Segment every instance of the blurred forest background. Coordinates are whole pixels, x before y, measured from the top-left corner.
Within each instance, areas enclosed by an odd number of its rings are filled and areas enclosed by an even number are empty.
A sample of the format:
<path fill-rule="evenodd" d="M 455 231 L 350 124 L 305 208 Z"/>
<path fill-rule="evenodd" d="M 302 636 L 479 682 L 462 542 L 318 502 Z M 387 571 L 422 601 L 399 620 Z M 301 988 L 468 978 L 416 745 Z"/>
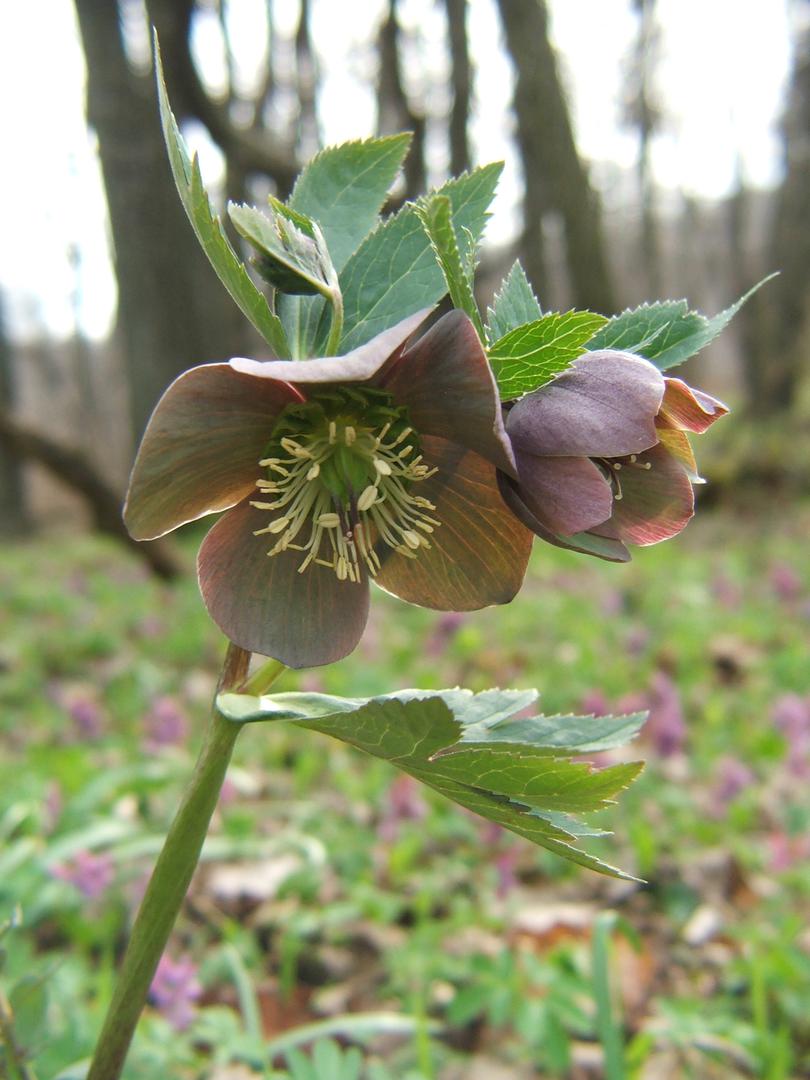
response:
<path fill-rule="evenodd" d="M 724 447 L 717 477 L 731 488 L 742 473 L 770 484 L 802 472 L 795 453 L 807 374 L 810 259 L 810 4 L 789 0 L 784 26 L 791 59 L 774 145 L 774 183 L 767 188 L 748 186 L 742 153 L 733 190 L 712 200 L 679 190 L 652 168 L 657 142 L 689 131 L 689 115 L 673 119 L 658 84 L 669 36 L 656 0 L 616 0 L 590 8 L 594 23 L 582 33 L 598 35 L 600 20 L 630 15 L 633 29 L 624 54 L 603 60 L 622 73 L 613 115 L 616 131 L 634 139 L 635 165 L 585 158 L 578 148 L 571 98 L 572 74 L 583 61 L 571 44 L 563 56 L 554 45 L 555 4 L 526 0 L 396 1 L 349 9 L 344 19 L 354 22 L 345 57 L 325 53 L 335 9 L 305 1 L 246 6 L 219 0 L 77 0 L 74 13 L 87 68 L 86 114 L 100 162 L 118 301 L 112 332 L 104 339 L 86 337 L 78 309 L 110 294 L 109 282 L 88 273 L 81 234 L 60 257 L 73 266 L 74 333 L 67 337 L 49 326 L 35 297 L 15 295 L 14 281 L 5 281 L 0 328 L 0 529 L 19 534 L 46 515 L 83 513 L 105 530 L 119 531 L 117 507 L 137 440 L 162 389 L 187 366 L 239 354 L 256 355 L 259 345 L 200 253 L 171 183 L 158 118 L 149 44 L 149 24 L 160 34 L 172 103 L 192 144 L 202 150 L 204 176 L 222 200 L 261 202 L 268 190 L 286 197 L 298 169 L 330 135 L 323 117 L 341 109 L 327 72 L 344 63 L 366 101 L 347 100 L 345 108 L 373 118 L 373 128 L 353 130 L 354 136 L 412 130 L 413 148 L 390 208 L 474 164 L 483 124 L 503 129 L 508 158 L 502 197 L 509 220 L 486 248 L 480 272 L 481 299 L 487 300 L 517 252 L 546 311 L 580 306 L 609 314 L 648 299 L 683 296 L 709 314 L 722 308 L 775 268 L 782 274 L 751 300 L 706 364 L 694 362 L 708 388 L 727 397 L 757 425 L 736 424 L 738 447 Z M 494 72 L 511 80 L 511 105 L 497 116 L 488 100 Z M 492 31 L 484 49 L 472 50 L 469 23 L 485 13 Z M 28 314 L 24 332 L 16 333 L 12 309 L 22 301 Z M 683 80 L 689 80 L 688 56 L 680 54 Z M 735 47 L 732 25 L 725 48 Z"/>

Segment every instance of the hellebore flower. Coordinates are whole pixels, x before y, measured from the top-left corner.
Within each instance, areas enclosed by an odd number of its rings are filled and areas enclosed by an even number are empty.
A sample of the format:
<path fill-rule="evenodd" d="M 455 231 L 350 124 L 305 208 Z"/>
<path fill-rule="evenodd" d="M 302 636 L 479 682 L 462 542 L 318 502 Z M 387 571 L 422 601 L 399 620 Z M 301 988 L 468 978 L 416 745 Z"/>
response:
<path fill-rule="evenodd" d="M 627 561 L 630 557 L 625 544 L 650 545 L 681 532 L 694 513 L 693 483 L 700 481 L 686 431 L 701 433 L 728 410 L 722 403 L 677 379 L 664 377 L 652 363 L 631 353 L 604 349 L 584 354 L 558 378 L 517 401 L 507 414 L 506 427 L 516 458 L 518 479 L 499 472 L 499 484 L 505 501 L 521 521 L 538 536 L 552 544 L 615 561 Z"/>
<path fill-rule="evenodd" d="M 129 531 L 138 539 L 152 539 L 211 512 L 228 510 L 207 535 L 198 554 L 198 575 L 203 598 L 212 618 L 235 644 L 298 668 L 326 664 L 347 655 L 359 641 L 368 615 L 368 579 L 411 603 L 440 610 L 471 610 L 511 600 L 522 583 L 532 538 L 501 501 L 495 469 L 516 478 L 514 458 L 504 429 L 496 385 L 472 323 L 461 311 L 450 312 L 413 343 L 407 343 L 429 312 L 422 310 L 344 356 L 298 361 L 259 361 L 240 359 L 196 367 L 184 373 L 168 388 L 149 422 L 133 470 L 124 514 Z"/>

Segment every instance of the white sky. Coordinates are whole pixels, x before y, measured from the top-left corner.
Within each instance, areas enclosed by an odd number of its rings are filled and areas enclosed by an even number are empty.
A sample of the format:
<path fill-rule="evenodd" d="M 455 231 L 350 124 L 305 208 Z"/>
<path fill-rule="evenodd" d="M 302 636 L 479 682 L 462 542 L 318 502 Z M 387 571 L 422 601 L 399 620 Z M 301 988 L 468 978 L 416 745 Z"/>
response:
<path fill-rule="evenodd" d="M 13 333 L 28 336 L 44 324 L 53 335 L 68 335 L 78 322 L 85 334 L 101 337 L 109 328 L 115 305 L 115 286 L 109 261 L 103 193 L 93 140 L 84 126 L 84 64 L 71 0 L 28 0 L 6 8 L 0 40 L 0 130 L 5 151 L 0 176 L 0 201 L 5 210 L 0 256 L 0 281 Z M 740 167 L 749 183 L 766 187 L 779 175 L 776 128 L 790 62 L 787 0 L 657 0 L 663 38 L 658 90 L 668 120 L 652 151 L 655 173 L 660 184 L 698 196 L 719 197 L 729 190 Z M 572 97 L 579 150 L 589 159 L 633 166 L 636 140 L 619 128 L 619 90 L 635 27 L 629 0 L 550 0 L 554 35 Z M 368 37 L 384 6 L 381 0 L 314 0 L 313 30 L 325 81 L 319 104 L 323 130 L 330 143 L 373 133 L 374 103 L 368 88 L 375 71 Z M 506 159 L 507 165 L 490 228 L 492 238 L 506 240 L 515 227 L 519 169 L 505 113 L 511 96 L 511 68 L 498 44 L 500 33 L 495 0 L 471 0 L 470 35 L 477 72 L 472 132 L 476 161 Z M 407 77 L 418 87 L 431 72 L 437 81 L 446 67 L 441 9 L 435 0 L 402 0 L 402 19 L 419 36 L 407 59 Z M 262 64 L 264 0 L 232 0 L 231 31 L 247 81 Z M 223 76 L 214 21 L 201 25 L 195 43 L 196 54 L 212 82 Z M 277 13 L 289 29 L 296 24 L 298 0 L 276 0 Z M 200 146 L 204 178 L 217 179 L 217 154 Z M 427 104 L 433 112 L 443 107 L 434 92 Z"/>

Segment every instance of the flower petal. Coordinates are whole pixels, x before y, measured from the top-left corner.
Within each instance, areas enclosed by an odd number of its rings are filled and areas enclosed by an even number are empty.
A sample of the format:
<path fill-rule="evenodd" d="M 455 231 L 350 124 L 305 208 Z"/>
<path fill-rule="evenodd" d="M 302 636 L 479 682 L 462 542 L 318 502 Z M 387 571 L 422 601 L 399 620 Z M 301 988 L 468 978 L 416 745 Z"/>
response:
<path fill-rule="evenodd" d="M 291 361 L 285 360 L 258 361 L 245 358 L 234 358 L 229 361 L 234 370 L 264 379 L 282 379 L 295 384 L 329 384 L 349 382 L 365 382 L 372 378 L 389 360 L 393 360 L 409 337 L 415 333 L 433 309 L 425 308 L 404 319 L 394 326 L 375 336 L 372 340 L 342 356 Z"/>
<path fill-rule="evenodd" d="M 507 509 L 499 495 L 493 466 L 476 454 L 446 440 L 425 436 L 421 442 L 425 460 L 439 469 L 434 476 L 418 484 L 418 494 L 431 500 L 438 508 L 433 516 L 442 522 L 429 537 L 431 549 L 420 549 L 417 558 L 409 559 L 380 544 L 375 548 L 383 563 L 382 569 L 375 580 L 382 588 L 409 602 L 438 610 L 466 611 L 509 602 L 519 590 L 524 576 L 533 538 Z"/>
<path fill-rule="evenodd" d="M 612 530 L 610 523 L 603 524 L 594 529 L 567 537 L 557 535 L 545 527 L 532 513 L 522 499 L 518 485 L 505 474 L 498 472 L 498 483 L 500 492 L 504 501 L 519 520 L 533 533 L 546 542 L 555 546 L 581 553 L 588 554 L 613 562 L 626 562 L 630 560 L 630 554 L 622 542 L 611 535 Z"/>
<path fill-rule="evenodd" d="M 410 422 L 419 433 L 448 439 L 475 452 L 506 472 L 514 475 L 514 460 L 510 443 L 504 428 L 497 386 L 475 329 L 469 317 L 461 311 L 454 310 L 443 317 L 403 353 L 400 359 L 375 382 L 392 393 L 397 404 L 408 406 Z"/>
<path fill-rule="evenodd" d="M 524 450 L 539 455 L 609 457 L 629 455 L 653 446 L 657 440 L 654 419 L 659 409 L 664 393 L 664 377 L 651 363 L 630 353 L 605 350 L 588 353 L 574 361 L 572 367 L 548 384 L 520 399 L 509 412 L 505 426 L 516 451 Z"/>
<path fill-rule="evenodd" d="M 704 483 L 697 470 L 697 465 L 689 439 L 683 430 L 663 422 L 660 414 L 656 422 L 658 429 L 659 440 L 665 447 L 684 467 L 692 483 Z"/>
<path fill-rule="evenodd" d="M 622 498 L 615 498 L 612 521 L 624 542 L 645 546 L 670 538 L 680 532 L 694 514 L 694 495 L 692 486 L 682 464 L 672 456 L 664 445 L 660 444 L 639 456 L 636 465 L 624 464 L 618 475 Z"/>
<path fill-rule="evenodd" d="M 666 388 L 660 411 L 662 416 L 671 426 L 701 434 L 718 419 L 729 412 L 728 407 L 718 400 L 709 395 L 690 387 L 683 381 L 677 378 L 667 377 L 665 380 Z"/>
<path fill-rule="evenodd" d="M 264 452 L 277 415 L 289 403 L 301 400 L 301 395 L 285 381 L 259 381 L 236 372 L 226 363 L 197 366 L 179 376 L 164 393 L 150 419 L 132 471 L 123 520 L 135 540 L 151 539 L 207 514 L 233 506 L 254 488 L 258 464 Z"/>
<path fill-rule="evenodd" d="M 268 536 L 254 536 L 254 531 L 266 525 L 268 516 L 244 501 L 222 517 L 206 536 L 198 555 L 199 585 L 209 614 L 230 640 L 247 650 L 278 659 L 291 668 L 300 668 L 327 664 L 343 658 L 356 647 L 367 621 L 369 596 L 367 580 L 356 583 L 340 581 L 331 570 L 312 563 L 302 575 L 297 572 L 304 555 L 292 549 L 272 557 L 267 556 Z"/>
<path fill-rule="evenodd" d="M 612 511 L 613 498 L 610 485 L 596 464 L 586 457 L 542 457 L 518 452 L 517 459 L 520 496 L 534 517 L 552 533 L 570 535 L 584 531 L 609 519 Z"/>

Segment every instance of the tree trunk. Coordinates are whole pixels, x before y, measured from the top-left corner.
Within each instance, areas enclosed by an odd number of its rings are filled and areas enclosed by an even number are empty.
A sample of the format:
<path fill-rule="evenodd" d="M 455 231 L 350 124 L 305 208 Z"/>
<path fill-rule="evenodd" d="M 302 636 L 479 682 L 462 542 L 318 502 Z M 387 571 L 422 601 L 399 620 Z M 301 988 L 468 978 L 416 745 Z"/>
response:
<path fill-rule="evenodd" d="M 27 510 L 25 496 L 25 489 L 20 460 L 11 447 L 0 442 L 0 536 L 7 537 L 22 535 L 30 529 L 30 520 Z M 13 357 L 10 345 L 6 335 L 2 299 L 0 295 L 0 411 L 12 411 L 14 399 Z"/>
<path fill-rule="evenodd" d="M 548 15 L 545 0 L 498 0 L 509 53 L 514 63 L 516 79 L 514 101 L 525 186 L 523 251 L 522 256 L 527 273 L 542 298 L 545 275 L 542 256 L 542 217 L 545 212 L 558 211 L 564 226 L 568 267 L 576 306 L 604 313 L 613 312 L 615 304 L 604 244 L 599 203 L 577 152 L 569 112 L 548 30 Z"/>
<path fill-rule="evenodd" d="M 467 0 L 445 0 L 451 61 L 450 81 L 453 94 L 453 100 L 449 122 L 450 170 L 452 176 L 457 176 L 471 167 L 468 134 L 468 124 L 472 86 L 472 77 L 466 26 Z"/>
<path fill-rule="evenodd" d="M 172 181 L 160 127 L 153 76 L 136 74 L 128 64 L 123 45 L 117 5 L 111 0 L 75 0 L 87 68 L 87 116 L 97 135 L 112 233 L 119 298 L 117 324 L 129 383 L 131 424 L 137 441 L 160 394 L 175 377 L 192 365 L 222 359 L 240 351 L 244 340 L 243 320 L 208 264 L 188 224 Z"/>

